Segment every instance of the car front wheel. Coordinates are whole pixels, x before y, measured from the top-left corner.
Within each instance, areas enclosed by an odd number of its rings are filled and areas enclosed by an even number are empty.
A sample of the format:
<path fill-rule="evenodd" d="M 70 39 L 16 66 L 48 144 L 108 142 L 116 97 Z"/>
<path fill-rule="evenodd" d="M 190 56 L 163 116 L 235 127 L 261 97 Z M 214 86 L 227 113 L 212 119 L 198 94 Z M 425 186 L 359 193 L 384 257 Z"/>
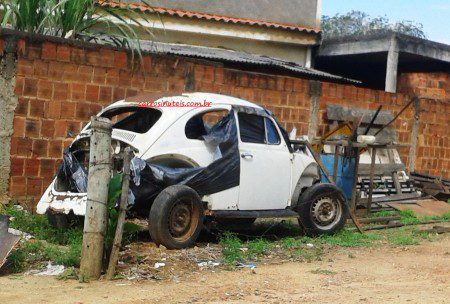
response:
<path fill-rule="evenodd" d="M 149 228 L 150 234 L 154 242 L 159 245 L 161 244 L 170 249 L 179 249 L 192 246 L 195 242 L 203 226 L 204 210 L 198 195 L 192 188 L 182 185 L 174 185 L 166 188 L 157 196 L 152 205 L 149 216 Z"/>
<path fill-rule="evenodd" d="M 332 234 L 342 229 L 348 216 L 348 205 L 344 194 L 339 188 L 332 184 L 315 184 L 304 191 L 300 197 L 297 207 L 297 211 L 299 214 L 299 223 L 304 229 L 306 234 L 310 236 L 316 236 L 322 234 Z"/>

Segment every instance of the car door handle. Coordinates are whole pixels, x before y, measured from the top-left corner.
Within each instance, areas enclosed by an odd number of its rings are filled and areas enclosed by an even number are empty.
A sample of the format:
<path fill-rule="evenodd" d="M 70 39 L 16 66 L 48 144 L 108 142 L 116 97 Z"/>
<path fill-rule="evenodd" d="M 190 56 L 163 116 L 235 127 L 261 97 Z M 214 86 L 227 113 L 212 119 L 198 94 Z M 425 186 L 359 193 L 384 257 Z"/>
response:
<path fill-rule="evenodd" d="M 249 159 L 253 158 L 253 155 L 251 153 L 247 152 L 243 152 L 242 154 L 241 152 L 241 157 L 245 159 Z"/>

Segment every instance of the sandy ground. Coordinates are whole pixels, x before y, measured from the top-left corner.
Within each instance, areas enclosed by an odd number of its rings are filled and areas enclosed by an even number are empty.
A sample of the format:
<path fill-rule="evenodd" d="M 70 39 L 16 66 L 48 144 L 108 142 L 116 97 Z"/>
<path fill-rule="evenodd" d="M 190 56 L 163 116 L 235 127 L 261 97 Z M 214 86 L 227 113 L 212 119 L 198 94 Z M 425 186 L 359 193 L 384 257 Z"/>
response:
<path fill-rule="evenodd" d="M 11 276 L 0 277 L 0 299 L 2 303 L 184 303 L 320 303 L 449 303 L 450 295 L 450 236 L 446 235 L 438 241 L 430 242 L 424 241 L 421 245 L 402 247 L 383 246 L 369 249 L 365 248 L 351 249 L 341 248 L 324 256 L 323 261 L 307 263 L 293 262 L 276 265 L 258 265 L 254 274 L 249 268 L 232 271 L 223 270 L 209 271 L 201 271 L 178 281 L 143 281 L 139 282 L 123 280 L 110 282 L 103 281 L 88 283 L 79 283 L 73 280 L 59 281 L 51 277 L 24 276 L 20 277 Z"/>

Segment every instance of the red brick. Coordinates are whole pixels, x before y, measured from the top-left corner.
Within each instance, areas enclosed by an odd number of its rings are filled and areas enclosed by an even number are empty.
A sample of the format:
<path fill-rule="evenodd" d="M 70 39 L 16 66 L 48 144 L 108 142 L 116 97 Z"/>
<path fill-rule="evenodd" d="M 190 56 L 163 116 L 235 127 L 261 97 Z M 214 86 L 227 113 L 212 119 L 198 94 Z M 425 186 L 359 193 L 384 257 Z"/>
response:
<path fill-rule="evenodd" d="M 49 64 L 48 76 L 54 79 L 58 80 L 62 80 L 64 72 L 64 63 L 55 61 L 51 61 Z"/>
<path fill-rule="evenodd" d="M 63 149 L 62 141 L 60 140 L 51 140 L 49 143 L 49 147 L 48 156 L 50 157 L 57 158 L 61 158 Z"/>
<path fill-rule="evenodd" d="M 112 101 L 112 87 L 110 86 L 101 86 L 99 92 L 99 101 L 105 103 L 111 103 Z"/>
<path fill-rule="evenodd" d="M 17 75 L 22 76 L 28 76 L 33 75 L 34 71 L 33 61 L 22 58 L 19 58 L 17 64 Z"/>
<path fill-rule="evenodd" d="M 75 118 L 75 114 L 76 104 L 75 102 L 63 102 L 61 105 L 61 118 L 71 119 Z"/>
<path fill-rule="evenodd" d="M 54 136 L 55 128 L 55 122 L 54 120 L 46 119 L 42 119 L 41 122 L 41 137 L 47 138 L 51 138 Z"/>
<path fill-rule="evenodd" d="M 38 81 L 39 80 L 30 78 L 25 78 L 24 83 L 24 87 L 23 92 L 24 96 L 30 96 L 34 97 L 37 95 L 37 91 L 38 85 L 37 87 Z"/>
<path fill-rule="evenodd" d="M 76 104 L 76 113 L 75 117 L 80 120 L 84 121 L 89 119 L 92 113 L 90 113 L 90 105 L 89 103 L 79 102 L 77 103 Z"/>
<path fill-rule="evenodd" d="M 44 115 L 44 113 L 45 101 L 40 99 L 30 99 L 29 104 L 29 116 L 32 117 L 42 118 Z"/>
<path fill-rule="evenodd" d="M 98 85 L 89 85 L 89 83 L 86 87 L 86 101 L 97 102 L 99 99 L 99 90 L 100 90 Z"/>
<path fill-rule="evenodd" d="M 124 88 L 118 87 L 114 87 L 113 90 L 113 99 L 114 101 L 121 100 L 125 98 L 125 92 L 126 92 Z"/>
<path fill-rule="evenodd" d="M 78 80 L 76 81 L 81 82 L 89 83 L 92 81 L 93 75 L 93 67 L 89 66 L 80 66 L 79 65 L 77 74 Z"/>
<path fill-rule="evenodd" d="M 27 158 L 25 161 L 25 176 L 38 176 L 39 172 L 40 165 L 40 161 L 36 158 Z"/>
<path fill-rule="evenodd" d="M 38 88 L 37 97 L 44 99 L 48 99 L 46 100 L 52 99 L 53 85 L 51 81 L 40 79 L 38 83 Z"/>
<path fill-rule="evenodd" d="M 17 76 L 16 79 L 16 83 L 15 87 L 14 92 L 16 96 L 21 96 L 23 95 L 24 83 L 24 78 L 20 76 Z"/>
<path fill-rule="evenodd" d="M 46 77 L 48 74 L 48 62 L 40 60 L 35 60 L 34 63 L 34 75 L 37 76 L 42 77 Z"/>
<path fill-rule="evenodd" d="M 26 98 L 19 97 L 17 106 L 15 110 L 15 115 L 21 115 L 26 116 L 28 113 L 29 104 L 29 100 L 30 99 Z"/>
<path fill-rule="evenodd" d="M 25 135 L 25 123 L 26 119 L 23 117 L 16 117 L 18 116 L 14 117 L 13 128 L 13 133 L 15 137 L 24 137 Z"/>
<path fill-rule="evenodd" d="M 27 195 L 30 196 L 38 196 L 42 195 L 43 189 L 43 180 L 42 178 L 32 177 L 27 177 Z"/>
<path fill-rule="evenodd" d="M 69 85 L 66 83 L 56 82 L 58 83 L 53 83 L 53 100 L 67 100 L 70 93 L 69 90 Z"/>
<path fill-rule="evenodd" d="M 115 51 L 114 54 L 114 63 L 115 67 L 119 68 L 123 68 L 126 69 L 128 66 L 128 58 L 127 53 L 123 52 Z"/>
<path fill-rule="evenodd" d="M 61 108 L 62 102 L 60 101 L 47 101 L 45 104 L 44 117 L 47 118 L 52 118 L 56 119 L 60 118 L 61 114 Z"/>
<path fill-rule="evenodd" d="M 80 127 L 81 125 L 79 121 L 69 121 L 67 124 L 67 135 L 70 137 L 75 137 L 80 131 Z"/>
<path fill-rule="evenodd" d="M 48 148 L 48 141 L 43 139 L 35 139 L 37 140 L 33 140 L 32 149 L 32 155 L 36 157 L 45 157 L 47 156 Z"/>
<path fill-rule="evenodd" d="M 71 61 L 80 64 L 84 64 L 86 61 L 86 54 L 85 50 L 76 48 L 72 48 L 71 53 Z"/>
<path fill-rule="evenodd" d="M 24 158 L 20 158 L 16 157 L 12 156 L 14 157 L 11 157 L 11 176 L 23 176 L 24 172 L 24 168 L 25 160 Z"/>
<path fill-rule="evenodd" d="M 19 156 L 23 156 L 27 157 L 31 155 L 32 144 L 32 140 L 27 138 L 14 137 L 11 141 L 11 154 L 16 154 Z"/>
<path fill-rule="evenodd" d="M 25 137 L 32 138 L 38 138 L 40 133 L 40 122 L 39 120 L 35 120 L 27 119 L 25 123 Z"/>
<path fill-rule="evenodd" d="M 54 176 L 56 167 L 56 160 L 52 159 L 41 159 L 40 170 L 40 177 L 46 178 Z"/>
<path fill-rule="evenodd" d="M 71 100 L 76 101 L 84 101 L 85 99 L 86 87 L 84 84 L 76 83 L 72 83 L 71 86 Z"/>
<path fill-rule="evenodd" d="M 57 53 L 56 49 L 56 45 L 53 43 L 48 42 L 44 42 L 42 45 L 42 59 L 48 59 L 53 60 L 51 59 L 56 59 Z"/>
<path fill-rule="evenodd" d="M 10 191 L 10 196 L 15 198 L 16 197 L 25 196 L 26 194 L 26 178 L 21 176 L 12 176 L 10 182 L 9 193 Z"/>
<path fill-rule="evenodd" d="M 66 45 L 58 45 L 57 50 L 57 59 L 60 61 L 70 61 L 71 57 L 71 47 L 70 47 Z"/>
<path fill-rule="evenodd" d="M 106 68 L 99 67 L 95 67 L 94 69 L 93 76 L 93 80 L 92 78 L 93 83 L 100 84 L 105 84 L 106 82 L 106 74 L 107 76 Z"/>
<path fill-rule="evenodd" d="M 31 44 L 27 42 L 26 53 L 27 53 L 26 57 L 30 59 L 41 59 L 41 56 L 42 50 L 41 46 L 35 45 L 31 45 Z"/>
<path fill-rule="evenodd" d="M 60 137 L 65 138 L 67 137 L 67 121 L 62 120 L 58 120 L 56 121 L 55 122 L 55 137 L 58 138 Z"/>

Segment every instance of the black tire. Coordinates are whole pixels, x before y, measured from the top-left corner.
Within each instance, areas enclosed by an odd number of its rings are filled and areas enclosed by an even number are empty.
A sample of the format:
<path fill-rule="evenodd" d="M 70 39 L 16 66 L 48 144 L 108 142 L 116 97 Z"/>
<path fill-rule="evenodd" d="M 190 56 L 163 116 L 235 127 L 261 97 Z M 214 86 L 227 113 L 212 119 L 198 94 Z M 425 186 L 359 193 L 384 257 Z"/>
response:
<path fill-rule="evenodd" d="M 158 245 L 163 245 L 169 249 L 179 249 L 192 246 L 195 242 L 203 226 L 204 214 L 204 210 L 199 196 L 192 188 L 182 185 L 174 185 L 166 188 L 156 197 L 151 207 L 149 215 L 149 228 L 150 234 L 154 242 Z"/>
<path fill-rule="evenodd" d="M 322 184 L 314 184 L 303 192 L 300 197 L 297 207 L 297 211 L 299 214 L 299 223 L 303 228 L 307 236 L 315 236 L 323 234 L 333 234 L 342 229 L 348 216 L 348 208 L 347 201 L 343 192 L 336 186 L 332 184 L 324 183 Z"/>
<path fill-rule="evenodd" d="M 238 227 L 238 228 L 251 226 L 256 220 L 256 218 L 217 218 L 216 221 L 218 225 L 222 228 L 229 228 Z"/>

